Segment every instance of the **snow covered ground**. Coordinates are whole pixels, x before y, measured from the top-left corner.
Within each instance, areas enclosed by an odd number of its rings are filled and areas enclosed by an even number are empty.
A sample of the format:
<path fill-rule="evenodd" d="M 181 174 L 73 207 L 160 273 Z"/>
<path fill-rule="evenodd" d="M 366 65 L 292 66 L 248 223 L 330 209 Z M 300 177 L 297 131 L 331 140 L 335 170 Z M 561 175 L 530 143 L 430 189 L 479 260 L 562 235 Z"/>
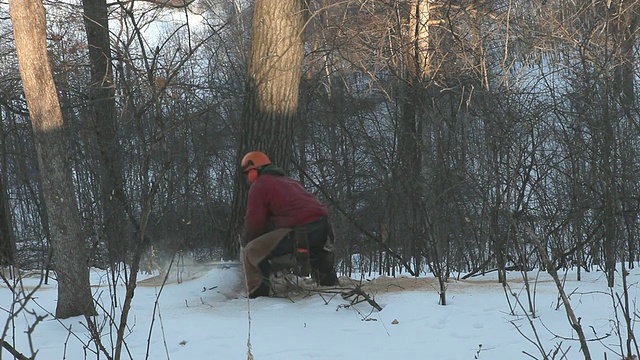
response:
<path fill-rule="evenodd" d="M 529 272 L 532 282 L 532 301 L 535 305 L 536 318 L 527 317 L 528 300 L 520 272 L 509 273 L 511 294 L 506 296 L 494 273 L 465 280 L 449 280 L 446 307 L 438 304 L 437 282 L 432 278 L 392 278 L 364 279 L 365 289 L 383 309 L 379 312 L 366 302 L 353 306 L 339 295 L 329 293 L 308 295 L 298 294 L 289 298 L 261 298 L 249 301 L 245 298 L 240 268 L 232 264 L 170 271 L 169 283 L 161 288 L 157 277 L 140 280 L 134 300 L 123 359 L 248 359 L 248 349 L 255 360 L 310 359 L 543 359 L 529 319 L 533 322 L 541 346 L 551 359 L 583 359 L 576 333 L 572 330 L 554 284 L 546 273 Z M 602 272 L 592 270 L 578 283 L 574 271 L 567 272 L 564 287 L 571 297 L 571 303 L 585 330 L 592 359 L 621 359 L 626 352 L 626 328 L 620 303 L 614 303 Z M 34 323 L 35 316 L 23 311 L 10 322 L 11 292 L 5 284 L 0 289 L 0 304 L 7 342 L 27 356 L 31 356 L 30 346 L 37 351 L 37 359 L 106 359 L 95 355 L 95 345 L 90 344 L 84 318 L 80 317 L 59 321 L 50 315 L 36 325 L 31 337 L 32 346 L 26 333 L 28 326 Z M 42 285 L 25 309 L 43 316 L 55 310 L 56 292 L 55 285 Z M 105 272 L 92 271 L 92 281 L 96 296 L 109 312 L 109 289 Z M 640 272 L 634 268 L 628 278 L 632 324 L 639 320 L 636 310 Z M 109 349 L 116 333 L 105 326 L 101 331 L 103 344 Z M 23 280 L 26 288 L 36 284 L 39 278 L 32 276 Z M 622 296 L 623 289 L 618 285 L 612 294 Z M 13 358 L 3 349 L 2 358 Z M 124 288 L 119 288 L 118 297 L 124 295 Z M 638 353 L 632 342 L 633 355 Z M 349 283 L 348 279 L 341 278 L 343 284 Z"/>

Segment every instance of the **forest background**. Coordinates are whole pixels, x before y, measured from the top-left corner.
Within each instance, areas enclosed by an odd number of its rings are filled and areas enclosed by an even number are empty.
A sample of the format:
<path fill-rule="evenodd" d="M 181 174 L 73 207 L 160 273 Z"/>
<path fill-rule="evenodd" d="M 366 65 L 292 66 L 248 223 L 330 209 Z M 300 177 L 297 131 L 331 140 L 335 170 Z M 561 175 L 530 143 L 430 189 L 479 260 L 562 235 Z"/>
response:
<path fill-rule="evenodd" d="M 340 272 L 394 274 L 399 269 L 413 275 L 432 273 L 444 281 L 451 273 L 497 272 L 497 281 L 505 281 L 505 271 L 542 267 L 538 250 L 548 253 L 555 268 L 604 269 L 612 287 L 616 264 L 638 262 L 640 227 L 640 117 L 637 100 L 637 32 L 640 18 L 638 1 L 491 0 L 269 1 L 196 0 L 122 1 L 87 0 L 83 1 L 45 1 L 47 52 L 65 125 L 57 135 L 67 162 L 56 168 L 69 174 L 79 217 L 61 225 L 62 212 L 51 211 L 52 187 L 65 186 L 42 173 L 48 161 L 41 151 L 47 135 L 36 128 L 22 84 L 14 34 L 17 14 L 2 1 L 0 29 L 0 248 L 2 264 L 35 269 L 57 269 L 69 253 L 82 254 L 79 267 L 130 264 L 133 277 L 140 265 L 186 253 L 201 261 L 237 258 L 246 187 L 238 171 L 239 158 L 248 150 L 262 149 L 329 206 L 339 238 L 336 249 Z M 76 233 L 81 245 L 55 252 L 56 244 L 74 244 L 59 229 Z"/>

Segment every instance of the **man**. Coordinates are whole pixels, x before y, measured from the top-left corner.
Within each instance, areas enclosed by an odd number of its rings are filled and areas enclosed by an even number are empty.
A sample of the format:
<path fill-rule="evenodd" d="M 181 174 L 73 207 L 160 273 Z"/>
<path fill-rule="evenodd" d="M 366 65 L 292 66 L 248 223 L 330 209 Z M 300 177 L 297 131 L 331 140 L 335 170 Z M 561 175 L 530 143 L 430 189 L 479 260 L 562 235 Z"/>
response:
<path fill-rule="evenodd" d="M 299 262 L 307 261 L 314 279 L 321 285 L 335 286 L 338 282 L 334 267 L 334 257 L 331 248 L 333 244 L 333 230 L 328 219 L 329 213 L 326 207 L 296 181 L 286 176 L 283 170 L 272 164 L 267 155 L 259 151 L 246 153 L 240 164 L 250 187 L 245 218 L 243 262 L 246 278 L 247 290 L 250 298 L 269 295 L 270 258 L 294 253 Z"/>

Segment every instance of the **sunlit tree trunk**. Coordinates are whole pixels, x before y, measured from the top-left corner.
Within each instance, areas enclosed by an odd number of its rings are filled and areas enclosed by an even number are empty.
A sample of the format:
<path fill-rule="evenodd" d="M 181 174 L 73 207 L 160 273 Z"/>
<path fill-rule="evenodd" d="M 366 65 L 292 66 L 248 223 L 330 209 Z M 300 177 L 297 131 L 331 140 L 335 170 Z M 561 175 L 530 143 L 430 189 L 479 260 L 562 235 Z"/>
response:
<path fill-rule="evenodd" d="M 430 64 L 429 34 L 430 4 L 428 0 L 417 0 L 411 4 L 409 16 L 409 38 L 410 42 L 405 53 L 405 60 L 407 68 L 405 74 L 405 97 L 401 107 L 399 130 L 398 149 L 402 169 L 399 175 L 407 196 L 409 207 L 408 211 L 409 241 L 411 252 L 416 268 L 416 273 L 419 273 L 420 262 L 425 244 L 424 223 L 419 220 L 418 209 L 423 197 L 423 188 L 420 180 L 422 171 L 422 130 L 426 104 L 427 90 L 430 80 L 431 73 Z"/>
<path fill-rule="evenodd" d="M 94 315 L 95 311 L 90 287 L 86 253 L 72 180 L 63 129 L 64 124 L 54 81 L 47 54 L 45 10 L 41 0 L 11 0 L 9 3 L 21 76 L 34 132 L 40 179 L 46 210 L 48 214 L 58 286 L 56 317 L 65 318 L 80 315 Z"/>
<path fill-rule="evenodd" d="M 425 192 L 422 185 L 423 155 L 423 138 L 422 134 L 426 118 L 425 114 L 428 107 L 428 89 L 433 75 L 431 66 L 430 29 L 431 9 L 429 0 L 414 0 L 404 11 L 400 3 L 397 11 L 404 16 L 404 23 L 400 24 L 400 33 L 406 34 L 400 43 L 402 60 L 398 62 L 403 64 L 402 78 L 399 84 L 401 96 L 399 100 L 397 132 L 397 160 L 393 170 L 394 183 L 401 195 L 392 199 L 393 204 L 391 215 L 395 230 L 394 238 L 399 242 L 404 244 L 404 255 L 413 259 L 416 273 L 420 271 L 422 255 L 431 247 L 426 243 L 425 220 L 419 209 Z"/>
<path fill-rule="evenodd" d="M 299 87 L 304 54 L 303 41 L 303 33 L 306 13 L 302 0 L 283 1 L 257 0 L 254 9 L 252 25 L 252 36 L 246 83 L 246 88 L 237 161 L 238 170 L 234 182 L 234 194 L 230 227 L 224 248 L 224 258 L 237 258 L 239 246 L 238 242 L 248 189 L 239 168 L 240 160 L 246 152 L 256 150 L 264 151 L 269 156 L 273 163 L 287 170 L 293 153 L 293 130 L 298 108 Z"/>

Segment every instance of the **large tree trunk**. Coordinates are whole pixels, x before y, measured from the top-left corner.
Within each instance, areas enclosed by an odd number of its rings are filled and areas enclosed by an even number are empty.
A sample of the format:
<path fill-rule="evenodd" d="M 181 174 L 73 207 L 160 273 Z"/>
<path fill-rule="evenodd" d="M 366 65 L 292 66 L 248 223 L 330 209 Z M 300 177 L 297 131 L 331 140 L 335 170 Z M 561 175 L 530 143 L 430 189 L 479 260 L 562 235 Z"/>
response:
<path fill-rule="evenodd" d="M 416 273 L 419 273 L 423 254 L 427 248 L 424 230 L 426 226 L 425 217 L 419 214 L 421 202 L 425 193 L 420 180 L 423 167 L 422 149 L 423 145 L 422 133 L 427 104 L 426 97 L 426 89 L 430 84 L 432 74 L 431 63 L 430 36 L 428 22 L 431 16 L 430 1 L 415 0 L 408 4 L 405 21 L 399 25 L 407 29 L 399 32 L 408 34 L 399 45 L 402 49 L 397 54 L 402 57 L 399 61 L 404 64 L 403 77 L 400 83 L 400 94 L 397 130 L 397 160 L 393 170 L 394 185 L 398 187 L 398 193 L 403 195 L 392 198 L 392 215 L 396 227 L 394 237 L 402 243 L 405 258 L 413 259 Z"/>
<path fill-rule="evenodd" d="M 90 285 L 85 246 L 82 236 L 81 227 L 64 136 L 62 113 L 47 53 L 45 11 L 41 0 L 9 0 L 10 14 L 12 20 L 21 77 L 33 127 L 42 191 L 50 223 L 51 236 L 58 287 L 58 299 L 55 317 L 64 318 L 80 315 L 91 315 L 95 314 Z"/>
<path fill-rule="evenodd" d="M 398 179 L 403 185 L 409 207 L 406 212 L 409 216 L 408 220 L 411 255 L 415 262 L 415 272 L 419 275 L 424 247 L 429 246 L 433 262 L 440 262 L 438 252 L 435 247 L 439 239 L 433 238 L 428 240 L 432 243 L 427 246 L 424 231 L 426 227 L 424 216 L 419 216 L 419 208 L 424 195 L 421 178 L 423 167 L 422 149 L 423 145 L 422 132 L 430 99 L 427 99 L 428 88 L 432 85 L 432 78 L 433 74 L 431 61 L 432 53 L 430 42 L 431 35 L 428 23 L 432 16 L 430 0 L 416 0 L 411 3 L 409 17 L 409 36 L 410 44 L 405 51 L 406 70 L 405 75 L 405 89 L 406 95 L 401 107 L 401 116 L 399 128 L 400 134 L 398 148 L 402 169 Z M 431 234 L 441 233 L 436 231 Z M 441 196 L 438 192 L 435 196 Z"/>
<path fill-rule="evenodd" d="M 252 37 L 246 84 L 246 89 L 239 148 L 237 159 L 238 169 L 242 156 L 248 151 L 259 150 L 269 154 L 271 161 L 287 170 L 293 151 L 293 129 L 298 107 L 299 88 L 304 51 L 303 44 L 303 34 L 305 19 L 305 9 L 301 0 L 278 1 L 268 0 L 256 0 L 254 8 L 252 27 Z M 234 182 L 234 197 L 228 235 L 224 245 L 224 257 L 228 259 L 238 257 L 238 242 L 248 189 L 239 170 Z"/>
<path fill-rule="evenodd" d="M 129 226 L 126 218 L 128 203 L 123 189 L 122 170 L 117 139 L 117 123 L 115 97 L 112 68 L 110 58 L 111 52 L 106 0 L 83 0 L 84 15 L 91 68 L 91 77 L 90 92 L 92 119 L 100 152 L 101 166 L 101 196 L 104 214 L 104 226 L 109 255 L 109 260 L 111 264 L 124 261 L 128 246 L 133 241 L 135 224 Z"/>

